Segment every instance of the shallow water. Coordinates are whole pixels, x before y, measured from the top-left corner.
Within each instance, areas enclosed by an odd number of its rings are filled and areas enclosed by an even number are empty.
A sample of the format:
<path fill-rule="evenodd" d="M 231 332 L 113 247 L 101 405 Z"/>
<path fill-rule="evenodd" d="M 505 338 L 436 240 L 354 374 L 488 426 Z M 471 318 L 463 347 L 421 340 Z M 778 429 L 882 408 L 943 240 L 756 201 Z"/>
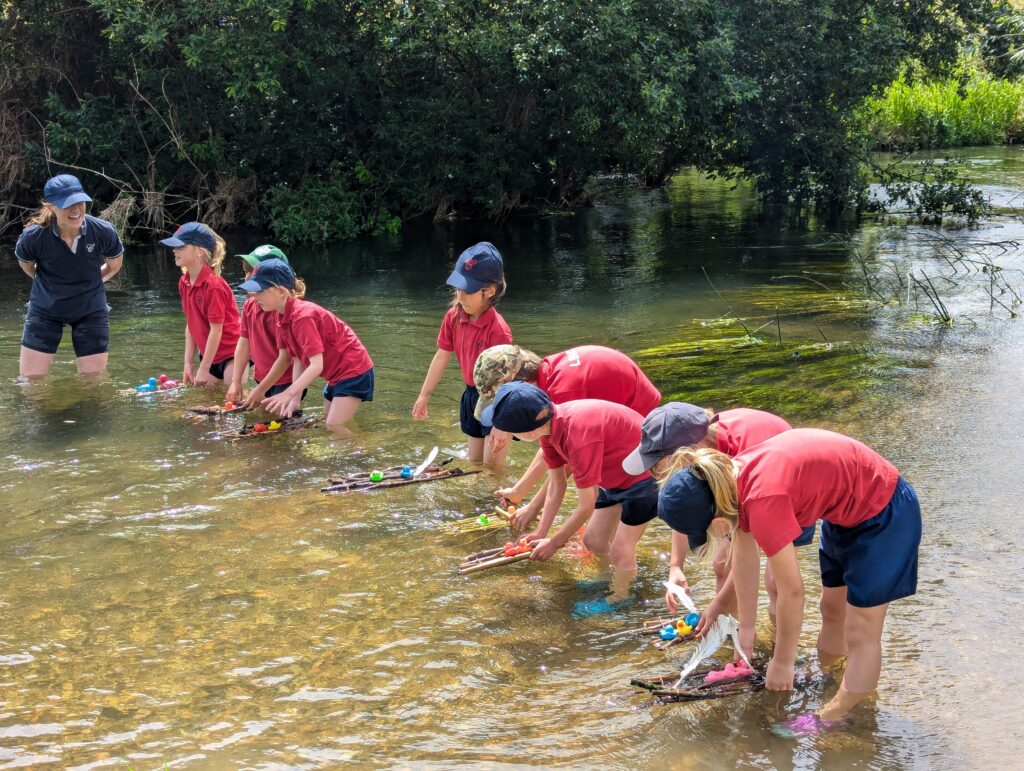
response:
<path fill-rule="evenodd" d="M 354 419 L 355 439 L 338 443 L 317 432 L 232 443 L 215 440 L 216 424 L 183 421 L 184 407 L 221 398 L 200 392 L 157 403 L 120 399 L 116 389 L 180 367 L 182 326 L 173 264 L 166 254 L 135 245 L 109 294 L 113 325 L 109 383 L 86 385 L 73 375 L 71 348 L 62 348 L 48 383 L 16 383 L 20 324 L 29 284 L 7 258 L 0 266 L 8 290 L 0 300 L 0 492 L 5 516 L 0 542 L 0 766 L 163 768 L 520 765 L 631 768 L 778 767 L 952 768 L 1011 765 L 1021 753 L 1021 675 L 1013 664 L 1024 608 L 1016 579 L 1024 565 L 1019 513 L 1024 337 L 1020 323 L 990 301 L 981 275 L 957 276 L 940 290 L 956 321 L 950 329 L 912 319 L 914 301 L 871 307 L 848 245 L 818 223 L 782 223 L 760 217 L 747 192 L 683 174 L 665 191 L 622 190 L 579 216 L 526 218 L 491 229 L 463 225 L 415 230 L 396 238 L 290 253 L 313 298 L 344 317 L 362 337 L 377 365 L 377 394 Z M 612 615 L 579 616 L 575 609 L 606 594 L 608 578 L 596 561 L 565 553 L 545 565 L 521 564 L 463 579 L 454 574 L 459 557 L 506 540 L 502 532 L 453 536 L 441 524 L 490 506 L 491 492 L 525 466 L 531 448 L 515 446 L 510 470 L 362 495 L 327 497 L 317 491 L 326 476 L 420 460 L 434 444 L 456 458 L 466 449 L 456 421 L 460 382 L 453 365 L 432 401 L 429 421 L 409 420 L 446 302 L 443 279 L 458 250 L 486 236 L 506 255 L 510 288 L 500 307 L 519 342 L 544 354 L 586 342 L 613 345 L 638 356 L 663 391 L 721 408 L 741 403 L 780 411 L 797 423 L 847 431 L 884 452 L 918 488 L 926 517 L 918 594 L 891 609 L 880 693 L 845 733 L 791 743 L 771 736 L 769 723 L 821 705 L 835 686 L 820 683 L 790 696 L 765 694 L 686 705 L 655 706 L 628 686 L 630 677 L 671 671 L 687 656 L 655 651 L 647 638 L 598 639 L 660 613 L 667 530 L 656 524 L 641 543 L 641 568 L 631 601 Z M 981 241 L 1024 239 L 1020 221 L 1005 216 L 968 232 L 913 227 L 879 249 L 874 274 L 954 276 L 930 241 L 939 231 L 976 251 Z M 982 149 L 969 154 L 978 180 L 1015 191 L 1024 186 L 1024 164 L 1018 152 Z M 721 348 L 720 338 L 743 336 L 740 328 L 707 321 L 731 315 L 701 273 L 701 265 L 736 312 L 766 340 L 761 345 Z M 803 650 L 814 659 L 816 555 L 806 548 L 800 556 L 809 591 Z M 987 252 L 1020 292 L 1020 251 Z M 699 604 L 710 600 L 714 579 L 693 565 L 688 577 Z M 233 252 L 259 243 L 251 237 L 231 244 Z M 867 225 L 851 236 L 866 239 L 877 226 Z"/>

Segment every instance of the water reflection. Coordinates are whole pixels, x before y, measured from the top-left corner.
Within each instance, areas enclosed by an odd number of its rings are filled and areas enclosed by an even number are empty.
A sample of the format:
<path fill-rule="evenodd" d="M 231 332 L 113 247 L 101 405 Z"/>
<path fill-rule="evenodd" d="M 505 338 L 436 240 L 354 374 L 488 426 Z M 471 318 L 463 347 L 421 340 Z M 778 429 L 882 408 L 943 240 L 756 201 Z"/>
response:
<path fill-rule="evenodd" d="M 176 296 L 177 275 L 167 255 L 136 247 L 111 292 L 113 349 L 108 383 L 82 384 L 64 348 L 45 384 L 16 384 L 16 354 L 27 287 L 9 261 L 0 265 L 10 290 L 0 301 L 0 419 L 5 425 L 0 481 L 5 516 L 0 548 L 0 765 L 83 767 L 366 766 L 542 763 L 590 767 L 946 767 L 1007 762 L 1022 746 L 990 717 L 1018 714 L 1021 679 L 1007 663 L 1004 642 L 1018 636 L 1023 601 L 1015 586 L 1024 540 L 1015 524 L 1022 483 L 1017 469 L 1024 415 L 1017 405 L 1024 338 L 1017 323 L 992 318 L 967 287 L 949 301 L 976 322 L 947 329 L 909 325 L 901 308 L 857 304 L 802 307 L 782 319 L 783 346 L 715 347 L 714 341 L 742 334 L 731 326 L 700 326 L 729 316 L 699 268 L 747 320 L 847 292 L 859 270 L 818 223 L 779 224 L 761 216 L 748 193 L 683 175 L 662 191 L 623 190 L 615 201 L 574 216 L 517 219 L 498 227 L 427 228 L 395 238 L 289 253 L 315 299 L 336 311 L 359 332 L 378 365 L 379 394 L 355 419 L 356 438 L 338 443 L 321 434 L 232 443 L 215 441 L 216 422 L 186 423 L 183 408 L 214 398 L 195 391 L 169 403 L 121 400 L 115 390 L 180 366 L 182 322 Z M 368 495 L 324 497 L 317 490 L 324 477 L 422 459 L 434 444 L 455 457 L 464 449 L 457 421 L 458 379 L 453 370 L 436 393 L 430 420 L 414 425 L 408 418 L 444 312 L 447 268 L 462 247 L 484 236 L 498 243 L 509 261 L 510 290 L 501 307 L 519 341 L 544 354 L 583 342 L 610 343 L 639 356 L 663 391 L 725 407 L 737 403 L 778 409 L 800 422 L 850 431 L 891 457 L 917 488 L 927 511 L 920 594 L 891 610 L 880 696 L 843 735 L 788 743 L 767 734 L 769 721 L 822 703 L 834 686 L 826 682 L 797 693 L 658 707 L 627 687 L 630 677 L 672 670 L 687 652 L 655 652 L 646 638 L 598 639 L 660 612 L 667 530 L 658 523 L 640 544 L 640 573 L 632 601 L 611 614 L 583 616 L 573 610 L 607 591 L 607 579 L 595 562 L 564 555 L 543 566 L 524 564 L 470 578 L 454 575 L 459 557 L 504 541 L 501 532 L 456 537 L 439 526 L 490 505 L 489 494 L 529 460 L 529 448 L 514 449 L 514 469 Z M 942 261 L 910 231 L 881 256 L 899 266 L 939 270 Z M 956 238 L 1021 237 L 1019 225 L 1006 220 Z M 707 602 L 714 582 L 705 572 L 690 571 L 694 595 Z M 772 280 L 783 275 L 811 275 L 829 290 L 808 295 L 809 282 Z M 810 653 L 817 625 L 810 602 L 802 647 Z M 808 549 L 801 566 L 809 583 L 816 578 L 816 556 Z M 232 245 L 232 253 L 257 245 L 255 236 Z"/>

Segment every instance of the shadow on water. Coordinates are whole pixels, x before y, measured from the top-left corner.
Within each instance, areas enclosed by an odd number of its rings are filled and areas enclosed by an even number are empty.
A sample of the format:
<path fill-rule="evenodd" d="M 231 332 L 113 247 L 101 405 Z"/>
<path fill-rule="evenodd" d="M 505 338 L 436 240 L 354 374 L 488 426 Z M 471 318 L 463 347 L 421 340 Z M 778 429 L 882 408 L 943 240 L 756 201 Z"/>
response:
<path fill-rule="evenodd" d="M 334 442 L 321 432 L 227 443 L 216 436 L 238 420 L 185 421 L 185 407 L 221 400 L 216 390 L 164 400 L 121 398 L 116 391 L 181 366 L 183 324 L 175 289 L 179 277 L 167 253 L 136 245 L 110 291 L 113 345 L 108 381 L 90 386 L 77 379 L 66 342 L 47 383 L 19 385 L 16 364 L 28 284 L 9 259 L 0 264 L 9 291 L 0 299 L 0 493 L 5 513 L 0 550 L 0 766 L 279 767 L 514 765 L 632 768 L 968 767 L 1001 763 L 1024 748 L 990 717 L 1015 714 L 1022 679 L 1004 660 L 1024 608 L 1015 584 L 1024 545 L 1015 524 L 1023 487 L 1018 471 L 1024 415 L 1017 405 L 1024 339 L 1018 323 L 993 313 L 977 282 L 943 290 L 957 320 L 950 328 L 922 322 L 907 302 L 881 302 L 865 290 L 847 238 L 867 238 L 874 225 L 849 233 L 765 218 L 748 192 L 683 173 L 664 190 L 622 190 L 575 216 L 514 217 L 498 227 L 461 223 L 411 228 L 398 237 L 288 251 L 314 300 L 334 310 L 360 333 L 376 363 L 378 392 L 356 415 L 354 439 Z M 531 448 L 514 447 L 511 470 L 366 494 L 327 497 L 317 492 L 325 477 L 422 460 L 434 444 L 468 470 L 456 415 L 461 385 L 453 367 L 434 395 L 426 422 L 409 420 L 447 301 L 444 279 L 459 250 L 486 237 L 506 256 L 510 289 L 500 307 L 520 343 L 545 354 L 585 342 L 613 345 L 633 354 L 667 396 L 722 408 L 740 404 L 776 410 L 797 422 L 848 431 L 891 457 L 919 490 L 927 514 L 919 593 L 891 609 L 880 697 L 860 710 L 849 732 L 786 743 L 767 732 L 770 722 L 820 705 L 835 688 L 829 681 L 790 695 L 763 695 L 659 707 L 627 686 L 630 678 L 678 668 L 687 648 L 655 651 L 647 638 L 600 639 L 660 613 L 669 531 L 656 523 L 641 544 L 639 576 L 630 601 L 611 613 L 587 615 L 579 608 L 604 596 L 608 579 L 598 563 L 567 552 L 545 565 L 521 564 L 467 578 L 454 574 L 460 556 L 506 541 L 503 531 L 454 535 L 443 524 L 488 510 L 493 492 L 526 466 Z M 921 229 L 910 228 L 878 252 L 875 266 L 887 275 L 945 269 Z M 1006 217 L 974 231 L 945 231 L 961 243 L 1024 237 L 1020 224 Z M 987 174 L 1022 173 L 1017 152 L 979 151 L 973 163 Z M 699 604 L 712 598 L 709 570 L 691 565 L 688 578 Z M 801 648 L 810 655 L 818 622 L 810 588 Z M 809 549 L 799 557 L 808 588 L 817 582 L 815 554 Z M 242 234 L 230 243 L 232 253 L 253 248 L 261 239 Z M 1000 257 L 1007 271 L 1020 270 L 1019 252 Z M 226 278 L 241 280 L 239 261 L 228 259 Z"/>

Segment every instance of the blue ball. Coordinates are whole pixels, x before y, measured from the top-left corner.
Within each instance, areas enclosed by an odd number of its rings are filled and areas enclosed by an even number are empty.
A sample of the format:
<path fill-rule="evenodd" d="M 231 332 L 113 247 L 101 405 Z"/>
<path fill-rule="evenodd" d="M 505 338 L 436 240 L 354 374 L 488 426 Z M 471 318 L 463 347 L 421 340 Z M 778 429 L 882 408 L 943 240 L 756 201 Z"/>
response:
<path fill-rule="evenodd" d="M 685 622 L 687 626 L 695 627 L 700 620 L 700 615 L 696 613 L 689 613 L 685 618 Z"/>

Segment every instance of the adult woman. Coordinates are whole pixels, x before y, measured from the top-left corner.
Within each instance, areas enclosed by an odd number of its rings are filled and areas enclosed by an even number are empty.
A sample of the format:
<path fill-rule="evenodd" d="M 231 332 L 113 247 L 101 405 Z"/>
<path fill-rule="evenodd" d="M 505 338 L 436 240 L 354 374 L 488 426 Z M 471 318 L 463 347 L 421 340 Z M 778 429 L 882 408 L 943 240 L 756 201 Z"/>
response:
<path fill-rule="evenodd" d="M 709 546 L 728 534 L 732 536 L 732 571 L 738 603 L 742 646 L 751 654 L 759 577 L 759 548 L 766 552 L 779 590 L 774 654 L 765 676 L 768 690 L 792 690 L 794 667 L 803 614 L 804 589 L 793 542 L 803 528 L 823 519 L 819 551 L 822 586 L 821 607 L 822 625 L 818 638 L 819 654 L 827 667 L 847 655 L 847 667 L 837 695 L 816 714 L 802 715 L 784 727 L 793 732 L 808 733 L 831 727 L 877 687 L 881 663 L 881 634 L 889 602 L 915 594 L 921 526 L 920 508 L 913 489 L 887 460 L 866 446 L 846 436 L 817 429 L 794 429 L 777 435 L 732 458 L 715 450 L 703 449 L 690 453 L 690 466 L 675 473 L 661 489 L 658 515 L 679 533 L 709 537 Z"/>
<path fill-rule="evenodd" d="M 62 337 L 64 325 L 70 325 L 79 374 L 97 374 L 106 370 L 109 333 L 108 312 L 104 284 L 121 269 L 124 249 L 122 242 L 112 224 L 86 214 L 86 204 L 91 201 L 77 178 L 71 175 L 59 175 L 45 182 L 42 207 L 32 218 L 16 244 L 15 253 L 20 267 L 33 281 L 23 334 L 19 369 L 22 377 L 41 377 L 47 374 Z"/>

